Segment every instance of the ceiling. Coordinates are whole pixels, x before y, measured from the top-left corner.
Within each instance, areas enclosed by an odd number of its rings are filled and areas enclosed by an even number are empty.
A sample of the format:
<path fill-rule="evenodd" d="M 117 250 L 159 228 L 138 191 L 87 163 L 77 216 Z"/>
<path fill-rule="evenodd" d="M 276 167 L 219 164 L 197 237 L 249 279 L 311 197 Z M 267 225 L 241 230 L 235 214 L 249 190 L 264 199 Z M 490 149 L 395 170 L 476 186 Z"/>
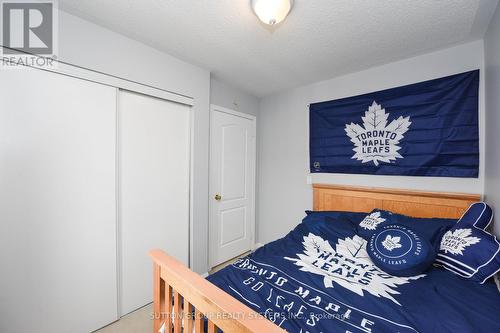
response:
<path fill-rule="evenodd" d="M 273 28 L 263 25 L 252 12 L 249 0 L 59 0 L 59 5 L 62 10 L 96 23 L 211 71 L 214 76 L 256 96 L 260 97 L 306 84 L 323 80 L 464 42 L 480 38 L 484 35 L 498 0 L 307 0 L 297 0 L 288 18 L 281 24 Z"/>

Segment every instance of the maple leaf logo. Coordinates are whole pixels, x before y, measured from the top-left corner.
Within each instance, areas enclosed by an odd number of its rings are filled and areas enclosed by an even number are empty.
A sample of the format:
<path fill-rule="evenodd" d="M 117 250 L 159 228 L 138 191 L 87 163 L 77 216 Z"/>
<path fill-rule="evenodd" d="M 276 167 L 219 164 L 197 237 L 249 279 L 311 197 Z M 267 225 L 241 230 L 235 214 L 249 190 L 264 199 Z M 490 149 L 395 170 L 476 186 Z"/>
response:
<path fill-rule="evenodd" d="M 367 230 L 376 230 L 377 226 L 381 223 L 385 221 L 386 219 L 381 217 L 381 212 L 376 211 L 372 213 L 364 218 L 363 221 L 360 222 L 359 226 Z"/>
<path fill-rule="evenodd" d="M 285 257 L 286 260 L 294 261 L 295 265 L 299 266 L 301 271 L 308 272 L 320 275 L 324 277 L 323 281 L 326 288 L 334 288 L 334 283 L 355 293 L 362 296 L 367 292 L 377 297 L 383 297 L 389 299 L 395 303 L 401 305 L 392 295 L 401 294 L 395 289 L 400 285 L 408 283 L 412 280 L 418 279 L 426 275 L 422 275 L 411 277 L 400 277 L 392 276 L 384 272 L 375 266 L 369 257 L 366 249 L 367 241 L 357 235 L 351 238 L 339 239 L 334 250 L 328 241 L 311 233 L 303 237 L 303 243 L 304 249 L 303 253 L 296 254 L 297 258 L 293 258 Z"/>
<path fill-rule="evenodd" d="M 377 167 L 381 162 L 389 163 L 403 157 L 398 151 L 402 148 L 398 145 L 411 125 L 410 117 L 400 117 L 394 120 L 387 126 L 389 114 L 382 107 L 374 101 L 362 118 L 364 127 L 354 123 L 346 124 L 345 129 L 346 134 L 350 137 L 350 141 L 355 145 L 353 159 L 360 160 L 363 164 L 372 161 Z"/>
<path fill-rule="evenodd" d="M 450 253 L 456 255 L 462 255 L 465 248 L 472 245 L 480 242 L 480 238 L 471 236 L 472 231 L 469 227 L 465 229 L 457 229 L 453 231 L 449 230 L 443 237 L 440 244 L 440 250 L 446 253 Z"/>
<path fill-rule="evenodd" d="M 385 239 L 382 242 L 383 247 L 389 251 L 391 251 L 398 248 L 400 248 L 403 246 L 399 243 L 400 241 L 400 237 L 392 237 L 391 235 L 387 235 Z"/>

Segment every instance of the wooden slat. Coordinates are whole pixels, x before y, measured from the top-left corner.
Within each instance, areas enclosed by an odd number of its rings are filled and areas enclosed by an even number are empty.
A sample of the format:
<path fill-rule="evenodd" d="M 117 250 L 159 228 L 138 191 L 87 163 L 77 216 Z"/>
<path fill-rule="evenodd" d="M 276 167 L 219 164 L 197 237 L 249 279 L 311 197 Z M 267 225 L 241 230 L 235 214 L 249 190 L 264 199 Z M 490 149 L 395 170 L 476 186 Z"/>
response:
<path fill-rule="evenodd" d="M 208 323 L 208 333 L 215 333 L 216 331 L 216 326 L 213 322 L 209 320 Z"/>
<path fill-rule="evenodd" d="M 166 307 L 164 316 L 165 324 L 165 332 L 169 332 L 168 333 L 172 332 L 172 315 L 173 303 L 172 305 L 173 299 L 173 291 L 171 286 L 167 284 L 166 283 L 165 290 L 165 301 Z"/>
<path fill-rule="evenodd" d="M 389 210 L 398 213 L 416 217 L 420 217 L 459 218 L 469 206 L 471 204 L 481 200 L 481 196 L 476 194 L 438 192 L 432 192 L 409 190 L 377 188 L 371 187 L 342 186 L 318 184 L 313 184 L 314 209 L 320 211 L 326 211 L 330 210 L 356 212 L 369 212 L 376 208 Z"/>
<path fill-rule="evenodd" d="M 153 307 L 153 328 L 154 332 L 158 332 L 161 326 L 161 298 L 160 275 L 161 277 L 160 270 L 160 265 L 153 263 L 153 286 L 154 290 L 153 301 L 154 306 Z"/>
<path fill-rule="evenodd" d="M 160 305 L 159 307 L 161 316 L 160 317 L 160 328 L 165 319 L 166 305 L 166 296 L 165 291 L 166 285 L 164 280 L 162 279 L 160 279 L 160 297 L 159 301 Z"/>
<path fill-rule="evenodd" d="M 204 333 L 204 326 L 203 317 L 202 313 L 198 310 L 196 308 L 195 313 L 195 332 L 198 333 Z"/>
<path fill-rule="evenodd" d="M 181 305 L 182 300 L 181 296 L 178 291 L 174 291 L 174 333 L 182 333 L 182 303 Z"/>
<path fill-rule="evenodd" d="M 193 326 L 194 322 L 193 313 L 193 307 L 185 298 L 184 302 L 185 320 L 185 333 L 193 333 Z"/>

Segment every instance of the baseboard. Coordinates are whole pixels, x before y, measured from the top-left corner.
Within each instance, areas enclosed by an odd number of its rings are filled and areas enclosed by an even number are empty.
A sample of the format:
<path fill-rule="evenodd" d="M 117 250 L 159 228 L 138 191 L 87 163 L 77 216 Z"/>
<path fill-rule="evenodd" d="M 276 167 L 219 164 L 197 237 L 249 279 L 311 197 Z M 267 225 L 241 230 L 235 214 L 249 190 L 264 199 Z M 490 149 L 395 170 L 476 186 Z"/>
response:
<path fill-rule="evenodd" d="M 207 272 L 204 273 L 199 275 L 202 275 L 200 276 L 204 278 L 208 277 L 209 273 Z"/>
<path fill-rule="evenodd" d="M 261 243 L 255 243 L 252 249 L 252 251 L 254 251 L 259 248 L 265 245 Z"/>

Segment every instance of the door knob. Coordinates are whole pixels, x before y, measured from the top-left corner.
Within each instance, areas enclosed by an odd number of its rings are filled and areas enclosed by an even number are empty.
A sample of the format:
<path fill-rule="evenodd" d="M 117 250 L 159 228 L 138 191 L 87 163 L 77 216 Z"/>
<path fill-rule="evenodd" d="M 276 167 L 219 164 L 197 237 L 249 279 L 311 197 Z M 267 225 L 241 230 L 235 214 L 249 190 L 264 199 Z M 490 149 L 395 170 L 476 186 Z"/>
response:
<path fill-rule="evenodd" d="M 220 201 L 222 198 L 220 194 L 216 194 L 214 198 L 216 199 L 214 200 Z"/>

